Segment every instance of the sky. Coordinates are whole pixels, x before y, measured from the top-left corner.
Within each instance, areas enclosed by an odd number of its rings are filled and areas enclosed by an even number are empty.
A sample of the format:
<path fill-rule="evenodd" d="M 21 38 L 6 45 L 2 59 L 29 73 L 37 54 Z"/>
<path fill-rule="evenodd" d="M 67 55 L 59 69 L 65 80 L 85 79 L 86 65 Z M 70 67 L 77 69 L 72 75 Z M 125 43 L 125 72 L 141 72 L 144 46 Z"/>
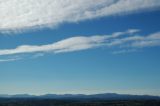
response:
<path fill-rule="evenodd" d="M 0 0 L 0 94 L 33 94 L 37 95 L 48 94 L 68 94 L 66 93 L 78 94 L 114 93 L 129 94 L 139 94 L 160 95 L 160 24 L 160 0 L 79 0 Z"/>

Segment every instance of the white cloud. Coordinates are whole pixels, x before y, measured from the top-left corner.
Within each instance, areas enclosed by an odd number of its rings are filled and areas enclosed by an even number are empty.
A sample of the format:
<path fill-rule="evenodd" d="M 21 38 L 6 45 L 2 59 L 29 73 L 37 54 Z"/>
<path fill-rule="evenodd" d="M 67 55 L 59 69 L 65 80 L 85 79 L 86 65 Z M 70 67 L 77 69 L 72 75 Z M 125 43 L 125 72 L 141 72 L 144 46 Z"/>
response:
<path fill-rule="evenodd" d="M 96 36 L 86 37 L 80 36 L 78 37 L 74 37 L 63 40 L 52 44 L 38 46 L 24 45 L 18 47 L 14 49 L 12 49 L 0 50 L 0 55 L 8 55 L 24 53 L 28 53 L 43 52 L 56 52 L 54 53 L 65 52 L 83 50 L 96 47 L 103 45 L 103 44 L 105 41 L 105 39 L 109 36 Z"/>
<path fill-rule="evenodd" d="M 150 9 L 151 10 L 160 7 L 160 0 L 0 0 L 0 32 L 3 33 L 17 32 L 25 30 L 33 29 L 37 29 L 47 27 L 56 27 L 56 26 L 65 22 L 76 22 L 88 19 L 91 19 L 105 16 L 116 15 L 127 14 L 129 13 L 142 11 Z"/>
<path fill-rule="evenodd" d="M 20 60 L 22 58 L 8 58 L 6 59 L 0 59 L 0 63 L 3 62 L 8 62 Z"/>
<path fill-rule="evenodd" d="M 139 37 L 140 39 L 134 42 L 133 42 L 131 46 L 133 46 L 133 47 L 141 47 L 142 48 L 142 47 L 150 47 L 150 46 L 160 46 L 160 32 L 157 32 L 157 33 L 152 34 L 146 37 L 141 37 L 141 38 Z M 141 39 L 141 40 L 140 39 Z"/>
<path fill-rule="evenodd" d="M 144 47 L 157 46 L 159 46 L 160 44 L 160 32 L 155 32 L 157 33 L 153 33 L 147 36 L 137 35 L 124 37 L 119 39 L 119 38 L 117 39 L 113 39 L 110 43 L 109 41 L 108 46 L 115 46 L 130 47 L 140 48 Z"/>
<path fill-rule="evenodd" d="M 133 52 L 131 53 L 136 52 L 138 51 L 135 49 L 121 49 L 123 50 L 113 51 L 112 54 L 123 54 L 130 53 Z"/>
<path fill-rule="evenodd" d="M 121 49 L 125 48 L 130 49 L 130 48 L 134 50 L 136 48 L 148 47 L 155 46 L 160 46 L 160 32 L 153 33 L 145 36 L 136 34 L 141 30 L 131 29 L 123 32 L 116 32 L 110 35 L 95 35 L 88 37 L 83 36 L 73 37 L 56 42 L 51 44 L 45 45 L 23 45 L 19 46 L 14 49 L 8 49 L 0 50 L 0 55 L 12 55 L 19 54 L 36 53 L 44 53 L 48 52 L 59 53 L 70 52 L 83 50 L 100 47 L 106 46 L 104 47 L 115 47 Z M 42 54 L 40 54 L 41 57 Z"/>
<path fill-rule="evenodd" d="M 44 54 L 42 53 L 38 53 L 34 55 L 30 58 L 36 58 L 44 56 Z"/>

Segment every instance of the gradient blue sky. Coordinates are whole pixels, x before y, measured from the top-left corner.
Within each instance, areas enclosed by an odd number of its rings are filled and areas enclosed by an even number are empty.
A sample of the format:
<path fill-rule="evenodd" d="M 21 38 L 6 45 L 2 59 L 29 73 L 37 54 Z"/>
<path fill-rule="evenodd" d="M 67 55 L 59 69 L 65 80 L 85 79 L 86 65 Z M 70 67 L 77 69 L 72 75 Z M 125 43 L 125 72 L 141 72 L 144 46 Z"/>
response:
<path fill-rule="evenodd" d="M 120 93 L 139 94 L 143 94 L 160 95 L 160 45 L 160 40 L 158 39 L 158 44 L 152 46 L 136 47 L 118 47 L 120 46 L 112 47 L 104 46 L 96 47 L 88 49 L 68 52 L 56 53 L 52 52 L 26 53 L 20 53 L 5 55 L 0 55 L 0 94 L 22 94 L 27 93 L 41 95 L 39 94 L 54 93 L 58 94 L 71 93 L 82 93 L 86 94 L 97 93 L 105 93 L 109 92 Z M 122 32 L 126 31 L 130 29 L 136 29 L 140 30 L 136 35 L 145 37 L 160 31 L 160 13 L 159 9 L 149 11 L 144 11 L 120 15 L 106 16 L 96 18 L 92 19 L 69 23 L 65 22 L 59 25 L 54 28 L 43 28 L 26 31 L 3 33 L 3 30 L 0 36 L 0 51 L 7 50 L 11 50 L 16 48 L 21 45 L 45 45 L 60 41 L 66 39 L 78 36 L 83 36 L 88 37 L 96 35 L 102 36 L 103 35 L 111 35 L 116 32 Z M 124 36 L 135 36 L 133 35 L 126 35 Z"/>

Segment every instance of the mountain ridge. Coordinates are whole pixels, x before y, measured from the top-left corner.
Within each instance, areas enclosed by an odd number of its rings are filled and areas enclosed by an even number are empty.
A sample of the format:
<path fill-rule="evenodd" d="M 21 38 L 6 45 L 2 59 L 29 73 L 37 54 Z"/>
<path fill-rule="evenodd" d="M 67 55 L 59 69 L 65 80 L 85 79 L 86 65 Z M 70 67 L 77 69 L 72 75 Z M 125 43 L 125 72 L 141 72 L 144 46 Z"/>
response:
<path fill-rule="evenodd" d="M 3 94 L 0 94 L 0 98 L 31 98 L 46 99 L 93 99 L 108 100 L 134 100 L 138 99 L 151 100 L 149 99 L 156 100 L 160 100 L 160 96 L 146 95 L 137 95 L 125 94 L 109 93 L 103 93 L 99 94 L 92 94 L 88 95 L 84 94 L 48 94 L 42 95 L 36 96 L 38 95 L 21 94 L 11 95 L 5 94 L 7 95 Z"/>

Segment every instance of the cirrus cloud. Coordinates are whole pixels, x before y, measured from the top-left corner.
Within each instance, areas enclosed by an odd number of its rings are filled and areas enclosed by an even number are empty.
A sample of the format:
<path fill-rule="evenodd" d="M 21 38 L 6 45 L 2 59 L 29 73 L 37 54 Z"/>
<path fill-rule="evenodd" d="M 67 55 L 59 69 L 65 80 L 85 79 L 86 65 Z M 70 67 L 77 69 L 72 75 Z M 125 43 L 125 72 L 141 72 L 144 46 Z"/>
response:
<path fill-rule="evenodd" d="M 53 28 L 63 23 L 68 22 L 76 22 L 88 19 L 91 19 L 106 16 L 125 14 L 150 9 L 160 8 L 160 1 L 158 0 L 0 0 L 0 33 L 4 33 L 17 32 L 30 29 L 37 29 L 46 27 Z"/>
<path fill-rule="evenodd" d="M 122 32 L 116 32 L 110 35 L 93 35 L 88 37 L 84 36 L 78 36 L 65 39 L 51 44 L 43 45 L 21 45 L 17 47 L 14 49 L 4 49 L 0 50 L 0 56 L 7 55 L 27 54 L 30 53 L 49 53 L 47 52 L 60 53 L 71 52 L 84 50 L 101 47 L 116 48 L 114 47 L 121 49 L 138 49 L 146 47 L 160 46 L 160 32 L 150 33 L 152 34 L 147 35 L 143 36 L 145 35 L 138 34 L 140 30 L 136 29 L 129 29 L 129 30 Z"/>

